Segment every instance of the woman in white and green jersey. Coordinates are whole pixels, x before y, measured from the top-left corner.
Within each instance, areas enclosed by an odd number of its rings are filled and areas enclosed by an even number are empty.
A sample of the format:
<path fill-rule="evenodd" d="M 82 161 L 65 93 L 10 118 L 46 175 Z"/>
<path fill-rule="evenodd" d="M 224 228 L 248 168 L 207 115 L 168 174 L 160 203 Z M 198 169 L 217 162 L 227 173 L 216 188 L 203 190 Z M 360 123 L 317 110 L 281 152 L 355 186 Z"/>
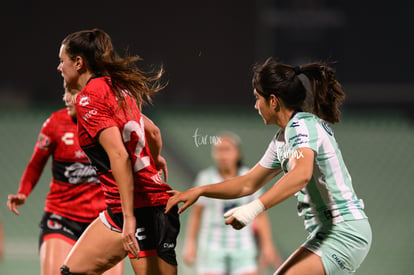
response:
<path fill-rule="evenodd" d="M 247 225 L 243 230 L 236 231 L 224 224 L 223 214 L 232 208 L 246 204 L 258 198 L 263 193 L 260 189 L 255 194 L 230 200 L 214 200 L 202 198 L 193 206 L 187 225 L 185 243 L 183 251 L 183 261 L 189 265 L 196 265 L 197 275 L 259 275 L 258 255 L 260 255 L 260 262 L 267 266 L 278 267 L 283 262 L 273 242 L 269 219 L 264 211 L 254 220 L 254 229 L 252 224 Z M 200 186 L 220 182 L 226 179 L 230 179 L 247 173 L 249 169 L 241 163 L 241 140 L 235 133 L 225 131 L 219 135 L 216 143 L 212 145 L 212 150 L 211 154 L 214 161 L 214 165 L 200 171 L 197 175 L 194 186 Z M 259 250 L 256 243 L 256 233 L 259 244 Z"/>
<path fill-rule="evenodd" d="M 254 67 L 253 85 L 256 102 L 255 107 L 267 125 L 276 125 L 280 127 L 261 160 L 246 174 L 220 183 L 193 188 L 185 192 L 171 191 L 176 194 L 168 202 L 166 212 L 181 201 L 185 203 L 179 210 L 179 214 L 196 201 L 199 196 L 224 199 L 242 197 L 253 193 L 281 172 L 285 173 L 268 191 L 252 202 L 230 210 L 224 214 L 228 224 L 239 230 L 249 223 L 260 213 L 295 195 L 298 201 L 298 214 L 304 218 L 305 229 L 310 232 L 307 239 L 274 274 L 353 274 L 367 255 L 371 244 L 371 230 L 364 209 L 363 201 L 357 197 L 351 179 L 332 131 L 327 123 L 337 123 L 340 119 L 339 107 L 345 96 L 340 84 L 336 79 L 334 70 L 324 63 L 311 63 L 296 67 L 276 62 L 270 58 L 263 64 Z"/>

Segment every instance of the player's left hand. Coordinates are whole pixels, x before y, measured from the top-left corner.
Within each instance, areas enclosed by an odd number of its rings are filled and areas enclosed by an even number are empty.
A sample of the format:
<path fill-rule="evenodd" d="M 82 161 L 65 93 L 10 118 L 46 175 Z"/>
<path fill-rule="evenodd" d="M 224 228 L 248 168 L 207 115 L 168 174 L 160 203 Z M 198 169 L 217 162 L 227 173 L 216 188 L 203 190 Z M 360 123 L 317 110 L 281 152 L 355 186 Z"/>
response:
<path fill-rule="evenodd" d="M 238 230 L 242 228 L 246 225 L 252 222 L 256 216 L 265 210 L 264 206 L 260 199 L 257 199 L 249 203 L 229 210 L 224 214 L 224 218 L 228 219 L 224 224 L 230 225 L 234 228 Z"/>
<path fill-rule="evenodd" d="M 122 239 L 124 248 L 127 252 L 131 253 L 134 257 L 138 259 L 140 250 L 138 244 L 137 240 L 135 236 L 136 224 L 136 218 L 133 216 L 129 217 L 124 217 L 124 222 L 123 226 Z"/>
<path fill-rule="evenodd" d="M 168 174 L 167 163 L 165 159 L 165 158 L 160 155 L 155 159 L 154 160 L 156 168 L 159 172 L 163 174 L 164 178 L 164 181 L 167 182 L 168 178 Z"/>

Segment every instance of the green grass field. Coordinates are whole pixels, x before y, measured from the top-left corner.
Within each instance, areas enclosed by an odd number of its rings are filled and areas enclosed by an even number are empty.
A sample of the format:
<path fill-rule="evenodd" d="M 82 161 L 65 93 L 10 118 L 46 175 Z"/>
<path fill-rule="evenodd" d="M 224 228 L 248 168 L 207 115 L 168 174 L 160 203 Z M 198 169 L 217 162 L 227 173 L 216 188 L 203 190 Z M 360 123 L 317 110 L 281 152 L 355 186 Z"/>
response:
<path fill-rule="evenodd" d="M 414 223 L 411 218 L 410 197 L 414 190 L 412 164 L 414 160 L 414 150 L 412 144 L 414 137 L 414 128 L 412 122 L 397 112 L 379 113 L 344 112 L 342 122 L 334 127 L 336 137 L 354 182 L 354 186 L 359 196 L 364 200 L 373 231 L 373 243 L 369 255 L 357 273 L 366 275 L 391 274 L 411 274 L 410 262 L 412 258 L 411 246 L 414 240 L 412 230 Z M 6 207 L 7 195 L 16 192 L 21 175 L 32 153 L 37 135 L 43 122 L 54 109 L 46 110 L 28 110 L 0 112 L 0 171 L 2 178 L 0 185 L 0 218 L 3 224 L 5 239 L 5 254 L 0 266 L 0 275 L 40 274 L 37 247 L 38 227 L 51 175 L 49 162 L 37 186 L 17 216 L 9 212 Z M 253 108 L 247 110 L 236 108 L 231 111 L 219 109 L 169 109 L 156 107 L 156 111 L 147 112 L 162 131 L 164 146 L 163 153 L 169 164 L 169 183 L 174 189 L 183 190 L 190 187 L 197 171 L 211 165 L 210 150 L 210 137 L 215 137 L 221 130 L 231 130 L 239 134 L 243 142 L 244 163 L 251 167 L 259 160 L 276 131 L 276 127 L 265 126 Z M 303 242 L 306 237 L 301 220 L 296 213 L 295 199 L 291 198 L 268 212 L 271 219 L 274 239 L 282 256 L 286 257 Z M 188 212 L 181 215 L 182 230 L 179 237 L 177 251 L 179 262 L 179 274 L 194 274 L 194 269 L 183 265 L 180 257 Z M 200 136 L 208 138 L 198 141 L 193 138 L 196 133 Z M 125 274 L 133 274 L 127 261 Z M 271 269 L 264 274 L 272 274 Z"/>

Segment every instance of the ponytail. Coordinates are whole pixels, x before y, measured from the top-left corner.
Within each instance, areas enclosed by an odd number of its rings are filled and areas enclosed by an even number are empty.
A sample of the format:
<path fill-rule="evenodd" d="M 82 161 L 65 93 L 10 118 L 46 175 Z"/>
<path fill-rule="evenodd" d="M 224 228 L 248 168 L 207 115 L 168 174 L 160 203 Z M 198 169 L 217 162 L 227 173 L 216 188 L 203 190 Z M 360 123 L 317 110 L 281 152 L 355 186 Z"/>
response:
<path fill-rule="evenodd" d="M 345 94 L 335 75 L 335 71 L 325 63 L 312 63 L 301 66 L 302 73 L 306 75 L 309 80 L 313 97 L 312 108 L 312 113 L 332 124 L 336 123 L 340 121 L 340 112 L 339 107 L 345 99 Z"/>

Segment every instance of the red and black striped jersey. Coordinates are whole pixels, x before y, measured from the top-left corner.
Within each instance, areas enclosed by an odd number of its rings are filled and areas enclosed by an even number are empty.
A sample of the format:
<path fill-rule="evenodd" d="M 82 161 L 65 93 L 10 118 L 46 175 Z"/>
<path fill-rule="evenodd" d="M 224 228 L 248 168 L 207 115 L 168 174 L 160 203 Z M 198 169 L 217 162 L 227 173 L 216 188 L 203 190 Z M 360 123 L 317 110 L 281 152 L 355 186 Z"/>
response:
<path fill-rule="evenodd" d="M 120 107 L 115 94 L 112 89 L 111 81 L 109 77 L 97 77 L 91 79 L 77 97 L 75 105 L 78 121 L 78 130 L 80 145 L 87 155 L 91 162 L 98 172 L 98 176 L 105 191 L 106 203 L 114 213 L 122 212 L 119 190 L 112 174 L 108 156 L 98 141 L 98 136 L 101 130 L 111 127 L 117 127 L 119 130 L 133 166 L 134 180 L 134 208 L 162 205 L 167 203 L 169 195 L 166 191 L 171 190 L 170 186 L 164 183 L 156 168 L 146 141 L 144 127 L 143 119 L 134 98 L 126 91 L 122 92 L 126 103 L 125 108 Z"/>
<path fill-rule="evenodd" d="M 31 159 L 23 174 L 20 184 L 18 192 L 28 196 L 38 181 L 49 157 L 52 156 L 52 180 L 50 184 L 50 190 L 46 197 L 45 210 L 80 222 L 92 222 L 106 206 L 104 199 L 103 191 L 99 183 L 96 172 L 90 164 L 86 155 L 81 148 L 77 136 L 77 125 L 73 118 L 69 116 L 66 109 L 62 109 L 53 113 L 44 123 L 42 127 Z"/>

